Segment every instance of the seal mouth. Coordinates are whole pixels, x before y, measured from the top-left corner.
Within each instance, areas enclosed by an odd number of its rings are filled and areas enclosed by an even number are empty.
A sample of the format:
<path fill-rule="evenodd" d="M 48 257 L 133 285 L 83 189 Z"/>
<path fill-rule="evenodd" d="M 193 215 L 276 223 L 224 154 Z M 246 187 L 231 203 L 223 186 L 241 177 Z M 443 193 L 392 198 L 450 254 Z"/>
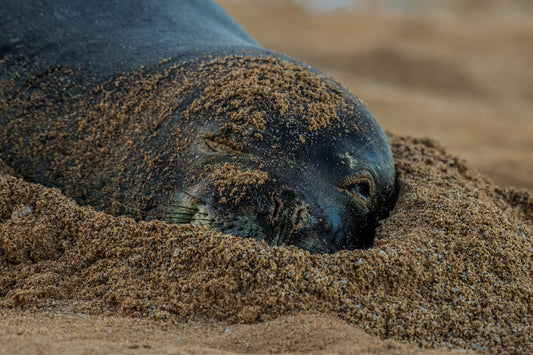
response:
<path fill-rule="evenodd" d="M 221 196 L 212 193 L 217 190 L 210 184 L 200 184 L 187 191 L 179 192 L 172 206 L 168 208 L 164 219 L 171 223 L 182 224 L 188 223 L 203 226 L 211 230 L 240 237 L 264 241 L 270 246 L 292 245 L 315 254 L 324 253 L 333 253 L 342 249 L 364 249 L 371 246 L 373 238 L 370 234 L 374 219 L 367 213 L 356 221 L 352 218 L 343 204 L 334 204 L 319 213 L 313 208 L 292 189 L 288 187 L 276 188 L 269 186 L 246 199 L 237 202 L 230 200 L 220 204 Z M 360 174 L 357 178 L 348 179 L 339 189 L 366 205 L 370 204 L 375 188 L 369 176 Z"/>
<path fill-rule="evenodd" d="M 167 208 L 164 219 L 171 223 L 183 224 L 187 223 L 204 226 L 209 229 L 236 236 L 258 240 L 263 240 L 270 246 L 292 245 L 309 251 L 313 253 L 326 252 L 332 252 L 334 248 L 328 247 L 328 240 L 331 240 L 330 231 L 322 226 L 321 223 L 311 211 L 309 205 L 299 197 L 296 192 L 288 188 L 275 189 L 271 186 L 266 187 L 266 191 L 260 191 L 247 199 L 238 201 L 228 199 L 223 203 L 219 203 L 224 196 L 220 196 L 213 192 L 218 190 L 211 184 L 200 184 L 187 191 L 180 191 L 171 206 Z"/>
<path fill-rule="evenodd" d="M 211 171 L 218 171 L 222 174 L 210 173 L 208 178 L 199 182 L 187 190 L 178 192 L 171 205 L 166 207 L 164 219 L 171 223 L 201 225 L 212 230 L 240 237 L 264 241 L 271 246 L 291 245 L 308 251 L 313 254 L 332 253 L 344 249 L 366 249 L 372 246 L 375 230 L 382 215 L 380 199 L 384 198 L 382 188 L 377 185 L 374 172 L 366 168 L 358 168 L 340 183 L 320 186 L 284 181 L 276 174 L 266 175 L 263 170 L 250 168 L 253 165 L 230 165 L 226 163 L 218 163 Z M 257 183 L 250 183 L 251 179 Z"/>
<path fill-rule="evenodd" d="M 162 218 L 169 223 L 178 224 L 189 224 L 202 225 L 210 228 L 215 219 L 211 215 L 207 209 L 207 205 L 198 199 L 197 195 L 200 187 L 196 187 L 188 191 L 180 191 L 175 200 L 169 208 L 166 208 Z"/>

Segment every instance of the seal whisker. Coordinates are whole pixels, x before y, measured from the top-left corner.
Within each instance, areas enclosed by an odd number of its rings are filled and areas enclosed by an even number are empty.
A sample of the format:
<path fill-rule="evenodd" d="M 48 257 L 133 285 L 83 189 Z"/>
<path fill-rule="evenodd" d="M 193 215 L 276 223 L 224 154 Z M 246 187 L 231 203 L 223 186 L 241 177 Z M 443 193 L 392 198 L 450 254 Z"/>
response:
<path fill-rule="evenodd" d="M 177 189 L 176 191 L 180 192 L 194 199 L 198 198 L 196 197 L 198 196 L 195 196 L 189 193 L 185 190 L 181 189 Z"/>
<path fill-rule="evenodd" d="M 195 210 L 191 210 L 193 211 L 183 212 L 177 212 L 173 211 L 165 212 L 166 213 L 161 212 L 160 214 L 164 215 L 177 216 L 175 215 L 190 216 L 200 215 L 202 216 L 206 216 L 210 215 L 206 212 L 202 212 Z"/>
<path fill-rule="evenodd" d="M 366 144 L 363 145 L 359 147 L 354 151 L 351 153 L 357 153 L 379 141 L 382 138 L 378 137 L 374 137 L 370 139 L 369 139 Z"/>
<path fill-rule="evenodd" d="M 189 218 L 194 216 L 194 214 L 178 213 L 161 213 L 157 215 L 163 217 L 169 216 L 172 217 L 176 217 Z"/>
<path fill-rule="evenodd" d="M 128 205 L 117 200 L 113 198 L 108 196 L 104 196 L 104 198 L 106 198 L 111 201 L 119 205 L 127 210 L 131 210 L 136 212 L 144 216 L 148 215 L 147 214 L 147 212 L 143 211 L 137 207 L 136 207 L 132 205 Z"/>
<path fill-rule="evenodd" d="M 181 224 L 185 224 L 197 222 L 204 222 L 211 223 L 215 221 L 211 219 L 203 219 L 185 220 L 178 220 L 180 219 L 173 220 L 169 220 L 171 219 L 167 220 L 172 223 Z"/>
<path fill-rule="evenodd" d="M 174 208 L 188 210 L 196 213 L 199 210 L 197 209 L 192 207 L 186 206 L 178 205 L 176 206 L 171 206 Z"/>

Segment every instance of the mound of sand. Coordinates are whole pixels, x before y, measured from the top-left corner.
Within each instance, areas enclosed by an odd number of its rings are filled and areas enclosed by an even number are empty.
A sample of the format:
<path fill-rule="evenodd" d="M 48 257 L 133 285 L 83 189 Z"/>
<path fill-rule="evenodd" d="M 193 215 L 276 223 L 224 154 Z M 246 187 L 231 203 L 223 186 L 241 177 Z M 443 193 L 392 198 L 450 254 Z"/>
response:
<path fill-rule="evenodd" d="M 424 347 L 453 346 L 497 352 L 533 352 L 533 314 L 530 309 L 533 302 L 533 203 L 527 192 L 501 189 L 429 140 L 390 137 L 402 188 L 396 208 L 378 230 L 375 246 L 369 250 L 342 251 L 332 255 L 313 255 L 293 247 L 269 247 L 263 243 L 208 231 L 199 226 L 166 224 L 158 221 L 139 222 L 123 217 L 115 217 L 80 206 L 57 190 L 29 183 L 10 175 L 9 169 L 0 164 L 0 308 L 5 311 L 47 310 L 73 311 L 98 316 L 120 315 L 172 321 L 224 321 L 229 324 L 265 321 L 300 311 L 334 314 L 374 335 L 414 342 Z"/>

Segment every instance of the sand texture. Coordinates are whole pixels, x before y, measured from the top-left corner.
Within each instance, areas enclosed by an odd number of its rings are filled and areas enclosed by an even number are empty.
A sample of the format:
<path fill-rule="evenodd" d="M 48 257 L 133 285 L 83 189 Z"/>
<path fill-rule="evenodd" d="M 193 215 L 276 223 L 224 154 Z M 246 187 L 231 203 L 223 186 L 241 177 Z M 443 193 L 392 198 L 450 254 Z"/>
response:
<path fill-rule="evenodd" d="M 372 8 L 318 14 L 287 3 L 220 1 L 263 45 L 301 59 L 333 76 L 363 99 L 388 132 L 399 176 L 400 195 L 396 207 L 378 229 L 374 247 L 368 250 L 343 251 L 330 255 L 313 255 L 293 247 L 268 247 L 264 243 L 209 231 L 200 226 L 172 225 L 157 221 L 142 221 L 104 213 L 79 205 L 59 190 L 27 182 L 0 160 L 0 353 L 244 353 L 294 352 L 385 354 L 533 353 L 533 149 L 531 45 L 533 40 L 532 11 L 504 11 L 492 2 L 477 2 L 469 8 L 454 2 L 439 15 L 426 8 L 417 12 L 388 11 Z M 512 1 L 516 8 L 525 2 Z"/>
<path fill-rule="evenodd" d="M 341 252 L 331 255 L 313 255 L 293 247 L 267 247 L 264 243 L 206 231 L 202 227 L 168 225 L 158 221 L 137 223 L 131 219 L 115 217 L 77 205 L 58 191 L 3 174 L 0 186 L 1 206 L 0 253 L 3 273 L 0 282 L 1 306 L 6 309 L 57 310 L 109 316 L 120 315 L 180 322 L 210 320 L 237 323 L 252 323 L 302 311 L 333 313 L 375 335 L 411 341 L 425 347 L 446 346 L 488 350 L 494 352 L 531 352 L 533 284 L 533 239 L 532 232 L 533 204 L 527 192 L 500 189 L 472 171 L 462 162 L 428 140 L 391 137 L 402 190 L 396 208 L 379 229 L 375 247 L 365 251 Z"/>

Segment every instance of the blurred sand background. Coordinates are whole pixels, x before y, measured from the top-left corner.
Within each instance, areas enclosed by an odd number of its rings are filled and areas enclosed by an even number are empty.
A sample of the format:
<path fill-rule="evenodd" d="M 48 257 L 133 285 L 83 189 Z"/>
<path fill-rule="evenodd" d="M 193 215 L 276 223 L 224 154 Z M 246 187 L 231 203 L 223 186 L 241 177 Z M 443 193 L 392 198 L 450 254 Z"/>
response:
<path fill-rule="evenodd" d="M 445 0 L 439 1 L 405 0 L 401 1 L 335 0 L 330 1 L 306 0 L 282 1 L 219 0 L 220 4 L 250 33 L 265 47 L 298 58 L 323 71 L 348 87 L 368 105 L 384 129 L 396 134 L 432 138 L 445 145 L 450 152 L 463 158 L 472 166 L 487 174 L 499 185 L 525 188 L 533 193 L 533 2 L 525 0 L 497 1 L 482 0 L 474 1 Z"/>
<path fill-rule="evenodd" d="M 521 187 L 533 191 L 533 4 L 529 1 L 348 1 L 332 1 L 218 0 L 220 4 L 264 46 L 298 58 L 324 71 L 345 85 L 366 102 L 385 129 L 396 134 L 433 138 L 501 185 Z M 172 353 L 279 352 L 370 353 L 387 354 L 442 353 L 437 350 L 422 350 L 408 344 L 376 338 L 332 315 L 302 314 L 281 317 L 269 322 L 247 325 L 232 325 L 217 323 L 201 323 L 169 324 L 151 320 L 122 317 L 89 316 L 76 313 L 38 313 L 1 310 L 0 317 L 4 320 L 0 330 L 0 353 Z M 459 349 L 451 353 L 466 353 Z"/>

